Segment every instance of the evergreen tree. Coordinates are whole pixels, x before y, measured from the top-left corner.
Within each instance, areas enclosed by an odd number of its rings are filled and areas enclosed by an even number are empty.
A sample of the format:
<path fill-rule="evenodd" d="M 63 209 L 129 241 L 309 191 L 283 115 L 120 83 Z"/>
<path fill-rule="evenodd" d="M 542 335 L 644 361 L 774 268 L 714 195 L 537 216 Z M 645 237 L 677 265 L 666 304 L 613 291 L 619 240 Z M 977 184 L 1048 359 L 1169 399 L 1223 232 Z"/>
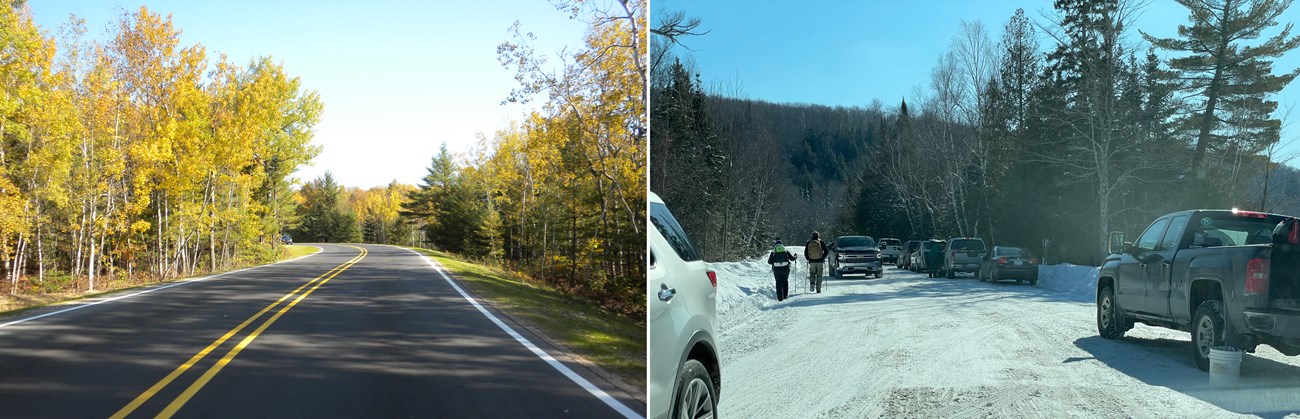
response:
<path fill-rule="evenodd" d="M 1182 121 L 1196 131 L 1195 147 L 1190 162 L 1190 169 L 1203 178 L 1207 173 L 1204 163 L 1207 153 L 1222 147 L 1230 139 L 1247 143 L 1251 149 L 1261 149 L 1277 141 L 1281 122 L 1271 116 L 1277 108 L 1277 102 L 1268 98 L 1281 90 L 1300 73 L 1300 68 L 1281 75 L 1273 75 L 1273 59 L 1300 46 L 1300 36 L 1289 36 L 1294 25 L 1288 22 L 1278 34 L 1255 46 L 1245 45 L 1244 41 L 1258 39 L 1265 30 L 1278 24 L 1276 20 L 1291 4 L 1292 0 L 1176 0 L 1188 9 L 1191 25 L 1179 25 L 1177 38 L 1158 38 L 1143 34 L 1146 39 L 1158 48 L 1188 54 L 1171 60 L 1170 64 L 1185 82 L 1182 89 L 1196 95 L 1198 99 L 1192 111 Z"/>
<path fill-rule="evenodd" d="M 346 209 L 342 199 L 343 189 L 333 177 L 331 171 L 326 173 L 303 186 L 299 192 L 302 201 L 298 209 L 298 214 L 301 224 L 293 233 L 299 242 L 360 242 L 361 234 L 355 215 Z"/>

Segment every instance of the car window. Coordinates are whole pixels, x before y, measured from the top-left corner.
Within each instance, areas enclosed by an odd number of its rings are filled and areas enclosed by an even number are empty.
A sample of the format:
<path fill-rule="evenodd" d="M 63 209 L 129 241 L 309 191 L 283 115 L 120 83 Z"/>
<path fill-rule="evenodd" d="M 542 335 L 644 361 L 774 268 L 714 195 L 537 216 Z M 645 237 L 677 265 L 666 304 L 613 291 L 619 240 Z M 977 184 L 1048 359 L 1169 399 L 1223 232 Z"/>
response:
<path fill-rule="evenodd" d="M 677 254 L 685 261 L 694 261 L 702 259 L 700 253 L 690 241 L 675 218 L 664 204 L 656 203 L 652 203 L 650 218 L 652 223 L 655 227 L 665 238 Z"/>
<path fill-rule="evenodd" d="M 1189 215 L 1182 215 L 1173 218 L 1169 226 L 1160 243 L 1158 250 L 1173 250 L 1177 249 L 1186 227 L 1187 222 Z"/>
<path fill-rule="evenodd" d="M 857 236 L 840 237 L 836 243 L 837 247 L 845 248 L 852 247 L 875 247 L 874 241 L 871 237 Z"/>
<path fill-rule="evenodd" d="M 1136 247 L 1143 250 L 1154 250 L 1159 243 L 1159 241 L 1170 222 L 1170 218 L 1163 218 L 1153 223 L 1139 238 Z"/>
<path fill-rule="evenodd" d="M 1228 216 L 1212 216 L 1204 217 L 1196 223 L 1200 227 L 1193 234 L 1199 234 L 1206 238 L 1214 239 L 1212 243 L 1216 246 L 1229 246 L 1253 244 L 1266 244 L 1271 242 L 1272 229 L 1277 223 L 1269 219 L 1262 219 Z"/>
<path fill-rule="evenodd" d="M 1011 256 L 1026 257 L 1028 256 L 1027 252 L 1023 249 L 1014 247 L 997 247 L 997 256 Z"/>
<path fill-rule="evenodd" d="M 979 239 L 954 239 L 951 245 L 951 249 L 959 251 L 980 251 L 985 249 L 985 245 L 983 241 Z"/>

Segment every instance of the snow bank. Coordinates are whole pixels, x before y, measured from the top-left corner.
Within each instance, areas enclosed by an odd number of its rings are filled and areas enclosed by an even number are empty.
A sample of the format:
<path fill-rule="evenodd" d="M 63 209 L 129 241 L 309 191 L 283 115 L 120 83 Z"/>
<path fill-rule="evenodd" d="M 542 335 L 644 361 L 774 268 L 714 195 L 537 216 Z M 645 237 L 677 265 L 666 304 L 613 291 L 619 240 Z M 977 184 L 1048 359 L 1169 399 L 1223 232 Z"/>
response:
<path fill-rule="evenodd" d="M 1094 297 L 1100 267 L 1093 266 L 1083 266 L 1068 264 L 1049 265 L 1040 266 L 1038 288 L 1061 292 L 1081 301 L 1091 301 Z"/>
<path fill-rule="evenodd" d="M 767 255 L 745 260 L 746 261 L 709 263 L 709 268 L 715 271 L 718 277 L 716 305 L 721 327 L 725 330 L 740 320 L 753 318 L 757 312 L 776 303 L 775 280 L 772 273 L 771 266 L 767 264 Z M 788 246 L 787 250 L 800 258 L 795 263 L 790 276 L 791 295 L 802 291 L 805 284 L 797 280 L 806 276 L 807 265 L 802 256 L 804 246 Z"/>

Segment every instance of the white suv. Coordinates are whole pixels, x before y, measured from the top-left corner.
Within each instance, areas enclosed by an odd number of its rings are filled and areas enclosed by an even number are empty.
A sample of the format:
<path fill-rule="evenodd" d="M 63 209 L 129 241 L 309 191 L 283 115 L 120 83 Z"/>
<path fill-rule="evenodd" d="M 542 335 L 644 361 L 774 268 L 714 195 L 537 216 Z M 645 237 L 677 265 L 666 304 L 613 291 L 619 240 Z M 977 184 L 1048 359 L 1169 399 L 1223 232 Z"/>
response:
<path fill-rule="evenodd" d="M 654 228 L 648 229 L 649 264 L 647 289 L 649 324 L 650 379 L 649 383 L 650 417 L 656 419 L 670 417 L 715 417 L 720 387 L 720 364 L 714 338 L 716 315 L 716 274 L 707 268 L 700 255 L 662 200 L 655 193 L 649 193 L 649 216 Z"/>

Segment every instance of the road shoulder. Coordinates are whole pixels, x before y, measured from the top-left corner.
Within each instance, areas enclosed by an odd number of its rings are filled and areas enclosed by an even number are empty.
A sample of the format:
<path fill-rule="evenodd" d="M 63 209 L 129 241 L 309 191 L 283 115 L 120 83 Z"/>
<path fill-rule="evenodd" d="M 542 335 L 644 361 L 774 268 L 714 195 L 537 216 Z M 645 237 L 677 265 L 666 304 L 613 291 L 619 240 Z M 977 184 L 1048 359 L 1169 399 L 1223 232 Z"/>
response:
<path fill-rule="evenodd" d="M 409 248 L 439 263 L 464 290 L 509 326 L 537 345 L 551 356 L 571 367 L 574 371 L 634 409 L 643 412 L 647 404 L 644 380 L 644 325 L 627 322 L 637 328 L 640 357 L 635 360 L 640 366 L 641 375 L 629 379 L 626 372 L 621 375 L 603 367 L 599 361 L 584 355 L 582 350 L 567 344 L 557 336 L 554 325 L 548 325 L 538 321 L 538 317 L 564 317 L 560 311 L 570 312 L 578 310 L 571 307 L 539 306 L 521 303 L 503 295 L 496 288 L 503 284 L 526 289 L 530 292 L 546 294 L 547 300 L 558 300 L 570 304 L 582 304 L 567 297 L 546 289 L 535 288 L 495 276 L 509 275 L 497 270 L 457 259 L 449 255 L 424 249 Z M 487 286 L 486 281 L 495 281 L 495 286 Z M 593 330 L 588 332 L 594 334 L 600 332 Z"/>

